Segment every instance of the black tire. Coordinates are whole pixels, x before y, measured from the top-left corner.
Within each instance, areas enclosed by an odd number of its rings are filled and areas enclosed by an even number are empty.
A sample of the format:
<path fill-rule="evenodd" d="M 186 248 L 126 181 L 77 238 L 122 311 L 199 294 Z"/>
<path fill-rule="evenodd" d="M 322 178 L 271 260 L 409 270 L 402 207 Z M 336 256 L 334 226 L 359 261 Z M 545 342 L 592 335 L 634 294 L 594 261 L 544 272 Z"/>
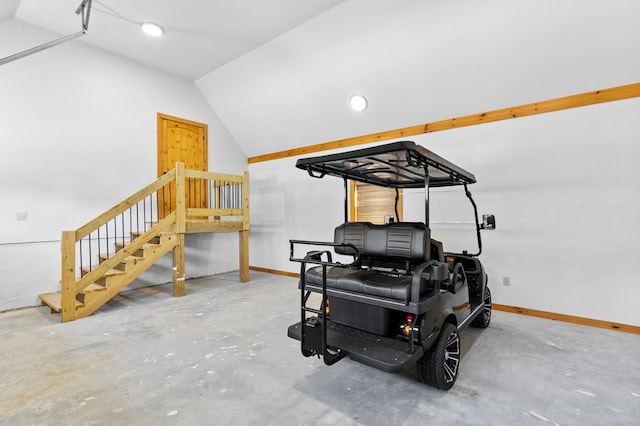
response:
<path fill-rule="evenodd" d="M 490 325 L 492 306 L 491 297 L 491 293 L 489 287 L 485 287 L 484 300 L 484 307 L 479 315 L 472 321 L 470 325 L 474 327 L 481 328 L 486 328 Z"/>
<path fill-rule="evenodd" d="M 445 323 L 442 328 L 432 348 L 419 359 L 417 365 L 418 376 L 424 383 L 442 390 L 448 390 L 453 386 L 457 377 L 461 355 L 459 334 L 456 326 L 450 323 Z"/>

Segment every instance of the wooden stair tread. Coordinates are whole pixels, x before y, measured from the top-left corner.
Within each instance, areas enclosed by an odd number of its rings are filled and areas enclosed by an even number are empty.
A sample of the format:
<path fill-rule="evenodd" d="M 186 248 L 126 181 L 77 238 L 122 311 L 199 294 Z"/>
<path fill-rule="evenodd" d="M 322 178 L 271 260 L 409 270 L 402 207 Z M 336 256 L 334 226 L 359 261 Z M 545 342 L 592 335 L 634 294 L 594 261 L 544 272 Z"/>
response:
<path fill-rule="evenodd" d="M 107 289 L 105 286 L 96 283 L 92 283 L 83 290 L 82 289 L 82 293 L 87 293 L 97 291 L 103 291 Z"/>
<path fill-rule="evenodd" d="M 163 246 L 161 245 L 163 244 L 149 243 L 145 243 L 147 244 L 143 244 L 142 248 L 155 248 Z"/>
<path fill-rule="evenodd" d="M 62 296 L 60 292 L 53 292 L 51 293 L 40 294 L 38 297 L 41 299 L 42 303 L 48 305 L 53 311 L 57 312 L 61 312 L 62 308 L 61 298 Z M 76 309 L 85 305 L 76 299 Z"/>
<path fill-rule="evenodd" d="M 123 275 L 127 275 L 128 272 L 120 269 L 109 269 L 109 270 L 96 279 L 96 285 L 103 285 L 101 284 L 97 284 L 97 282 L 101 280 L 105 280 L 110 278 L 119 276 Z M 82 276 L 84 276 L 90 273 L 92 271 L 88 268 L 82 268 Z"/>
<path fill-rule="evenodd" d="M 129 255 L 131 256 L 128 256 L 120 262 L 132 262 L 144 259 L 143 257 L 133 255 Z M 99 257 L 103 261 L 108 259 L 114 255 L 112 254 L 109 255 L 105 254 L 100 254 Z"/>
<path fill-rule="evenodd" d="M 149 248 L 154 248 L 159 247 L 162 245 L 158 243 L 146 243 L 141 246 L 142 249 Z M 116 243 L 116 246 L 118 250 L 120 250 L 125 247 L 122 243 Z"/>
<path fill-rule="evenodd" d="M 110 269 L 103 274 L 103 277 L 107 277 L 119 275 L 123 275 L 127 273 L 128 272 L 116 269 Z M 91 272 L 92 271 L 88 268 L 83 268 L 82 270 L 84 274 L 85 275 Z"/>

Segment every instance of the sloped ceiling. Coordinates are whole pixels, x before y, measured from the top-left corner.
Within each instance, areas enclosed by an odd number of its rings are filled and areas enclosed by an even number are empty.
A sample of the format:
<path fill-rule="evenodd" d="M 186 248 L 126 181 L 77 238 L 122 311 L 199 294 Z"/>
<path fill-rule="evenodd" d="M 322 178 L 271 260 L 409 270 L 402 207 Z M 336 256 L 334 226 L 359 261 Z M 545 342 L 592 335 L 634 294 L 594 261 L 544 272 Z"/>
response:
<path fill-rule="evenodd" d="M 508 0 L 458 0 L 452 1 L 418 0 L 389 1 L 383 0 L 186 0 L 179 2 L 167 0 L 94 0 L 89 32 L 81 41 L 194 81 L 248 157 L 562 96 L 637 82 L 640 75 L 640 55 L 636 54 L 640 41 L 640 3 L 636 0 L 561 2 L 554 0 L 515 2 Z M 74 13 L 80 0 L 0 0 L 0 18 L 10 16 L 63 35 L 79 31 L 80 21 Z M 160 39 L 144 39 L 134 21 L 153 20 L 165 26 L 167 35 Z M 369 100 L 369 109 L 358 114 L 349 110 L 347 100 L 352 93 L 363 93 Z"/>
<path fill-rule="evenodd" d="M 197 80 L 199 87 L 249 157 L 445 119 L 637 82 L 640 75 L 640 56 L 635 53 L 640 45 L 640 4 L 637 0 L 561 2 L 550 0 L 515 2 L 508 0 L 490 0 L 479 2 L 473 0 L 439 1 L 420 0 L 388 1 L 348 0 L 261 47 Z M 350 111 L 346 101 L 352 93 L 362 93 L 369 99 L 369 108 L 360 114 Z"/>
<path fill-rule="evenodd" d="M 182 0 L 178 2 L 170 0 L 93 0 L 89 22 L 89 31 L 79 40 L 83 42 L 189 79 L 195 79 L 243 55 L 338 4 L 344 0 L 226 0 Z M 0 0 L 0 20 L 13 16 L 22 21 L 62 35 L 74 33 L 81 30 L 81 18 L 74 13 L 82 0 Z M 154 39 L 141 35 L 139 24 L 143 20 L 157 23 L 164 27 L 166 33 L 162 38 Z"/>

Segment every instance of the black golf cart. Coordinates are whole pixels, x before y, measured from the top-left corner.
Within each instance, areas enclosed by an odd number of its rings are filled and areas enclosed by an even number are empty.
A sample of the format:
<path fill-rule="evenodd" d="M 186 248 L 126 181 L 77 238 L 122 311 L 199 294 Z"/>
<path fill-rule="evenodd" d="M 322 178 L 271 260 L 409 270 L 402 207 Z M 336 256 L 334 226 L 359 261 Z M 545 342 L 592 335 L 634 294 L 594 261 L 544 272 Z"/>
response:
<path fill-rule="evenodd" d="M 488 327 L 491 316 L 491 296 L 484 269 L 478 258 L 482 249 L 480 229 L 494 229 L 495 221 L 492 215 L 483 215 L 483 223 L 479 223 L 476 205 L 467 186 L 476 182 L 474 175 L 409 140 L 353 151 L 297 160 L 296 166 L 317 179 L 329 175 L 343 178 L 345 185 L 345 222 L 335 229 L 333 242 L 290 240 L 290 260 L 301 264 L 300 275 L 301 320 L 288 328 L 288 336 L 301 342 L 303 356 L 322 356 L 326 364 L 330 365 L 347 356 L 354 360 L 388 372 L 401 372 L 417 362 L 418 377 L 426 383 L 441 389 L 450 389 L 456 380 L 461 355 L 459 331 L 467 326 Z M 348 180 L 395 188 L 425 188 L 425 223 L 392 221 L 385 224 L 348 221 L 347 196 Z M 429 224 L 429 187 L 461 186 L 473 207 L 479 252 L 473 254 L 444 252 L 441 242 L 431 239 Z M 311 303 L 311 293 L 321 294 L 319 305 Z M 306 251 L 305 255 L 297 255 L 295 251 Z"/>

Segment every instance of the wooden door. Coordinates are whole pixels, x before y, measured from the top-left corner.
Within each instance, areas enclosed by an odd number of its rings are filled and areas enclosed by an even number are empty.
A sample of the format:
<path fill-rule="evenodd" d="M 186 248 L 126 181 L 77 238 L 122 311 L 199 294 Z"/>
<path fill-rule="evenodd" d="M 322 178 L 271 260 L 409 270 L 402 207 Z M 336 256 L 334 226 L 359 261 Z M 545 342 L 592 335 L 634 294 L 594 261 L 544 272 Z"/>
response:
<path fill-rule="evenodd" d="M 206 124 L 158 113 L 157 117 L 158 159 L 158 177 L 175 168 L 176 162 L 183 162 L 186 169 L 208 171 L 208 128 Z M 188 179 L 186 185 L 186 208 L 208 208 L 208 190 L 206 181 L 198 179 Z M 175 209 L 175 183 L 158 192 L 158 216 L 160 220 Z"/>

